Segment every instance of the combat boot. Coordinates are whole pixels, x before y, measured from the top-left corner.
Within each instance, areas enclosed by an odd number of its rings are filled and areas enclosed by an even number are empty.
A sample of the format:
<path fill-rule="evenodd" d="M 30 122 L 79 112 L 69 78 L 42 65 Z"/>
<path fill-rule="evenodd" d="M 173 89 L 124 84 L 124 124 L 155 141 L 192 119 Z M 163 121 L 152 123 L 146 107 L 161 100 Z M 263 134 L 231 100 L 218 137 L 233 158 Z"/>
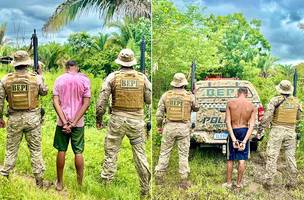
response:
<path fill-rule="evenodd" d="M 271 190 L 273 188 L 273 184 L 272 184 L 269 182 L 264 182 L 263 184 L 263 188 L 267 190 Z"/>
<path fill-rule="evenodd" d="M 298 180 L 297 173 L 293 173 L 289 175 L 288 180 L 288 181 L 285 186 L 288 190 L 290 189 L 294 189 L 298 184 Z"/>
<path fill-rule="evenodd" d="M 298 183 L 297 179 L 293 179 L 295 180 L 291 180 L 285 185 L 286 189 L 290 190 L 295 189 L 298 184 Z"/>
<path fill-rule="evenodd" d="M 293 183 L 287 183 L 285 186 L 285 187 L 287 190 L 291 190 L 296 188 L 297 184 Z"/>
<path fill-rule="evenodd" d="M 0 175 L 1 175 L 6 178 L 9 179 L 9 174 L 5 174 L 1 172 L 0 171 Z"/>
<path fill-rule="evenodd" d="M 2 175 L 2 176 L 8 179 L 9 179 L 9 175 L 0 174 Z"/>
<path fill-rule="evenodd" d="M 164 178 L 165 177 L 159 175 L 155 176 L 155 184 L 158 185 L 163 185 L 164 183 Z"/>
<path fill-rule="evenodd" d="M 150 199 L 150 195 L 149 190 L 145 191 L 141 191 L 141 192 L 140 198 L 141 200 Z"/>
<path fill-rule="evenodd" d="M 42 189 L 43 187 L 43 178 L 41 177 L 35 177 L 36 185 L 38 188 Z"/>
<path fill-rule="evenodd" d="M 109 179 L 101 177 L 100 180 L 102 184 L 106 185 L 110 185 L 113 181 L 113 179 Z"/>
<path fill-rule="evenodd" d="M 180 188 L 184 190 L 186 190 L 190 188 L 191 186 L 191 182 L 187 179 L 182 179 L 179 185 Z"/>

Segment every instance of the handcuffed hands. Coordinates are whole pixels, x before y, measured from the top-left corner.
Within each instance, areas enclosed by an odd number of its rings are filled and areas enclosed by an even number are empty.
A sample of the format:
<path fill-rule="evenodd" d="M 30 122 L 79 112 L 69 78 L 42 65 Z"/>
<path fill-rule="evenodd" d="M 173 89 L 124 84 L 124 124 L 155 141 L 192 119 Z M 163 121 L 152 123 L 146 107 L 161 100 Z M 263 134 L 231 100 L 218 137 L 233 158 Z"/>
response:
<path fill-rule="evenodd" d="M 244 141 L 240 143 L 239 146 L 239 151 L 244 151 L 246 147 L 246 141 L 245 143 Z"/>
<path fill-rule="evenodd" d="M 234 141 L 233 142 L 233 147 L 234 149 L 238 149 L 238 151 L 244 151 L 246 147 L 246 143 L 248 142 L 244 141 L 240 142 L 241 141 L 236 140 Z"/>
<path fill-rule="evenodd" d="M 72 131 L 72 127 L 73 129 L 76 125 L 75 122 L 73 122 L 69 120 L 69 121 L 66 122 L 63 126 L 63 132 L 67 134 L 70 134 Z"/>
<path fill-rule="evenodd" d="M 67 123 L 63 125 L 63 132 L 67 134 L 70 134 L 71 132 L 71 128 L 69 123 Z"/>
<path fill-rule="evenodd" d="M 239 143 L 236 139 L 234 142 L 233 140 L 233 148 L 238 149 L 239 147 Z"/>

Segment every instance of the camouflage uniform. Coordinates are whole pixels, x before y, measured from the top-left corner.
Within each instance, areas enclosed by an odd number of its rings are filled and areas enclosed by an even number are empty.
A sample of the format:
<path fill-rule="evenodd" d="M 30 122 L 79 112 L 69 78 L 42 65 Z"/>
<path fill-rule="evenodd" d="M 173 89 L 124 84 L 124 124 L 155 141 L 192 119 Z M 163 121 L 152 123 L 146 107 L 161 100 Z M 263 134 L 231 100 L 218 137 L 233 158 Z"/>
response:
<path fill-rule="evenodd" d="M 8 176 L 10 171 L 14 168 L 17 158 L 18 149 L 23 136 L 24 135 L 27 142 L 31 157 L 32 171 L 36 178 L 42 178 L 45 168 L 42 156 L 41 143 L 41 116 L 40 109 L 37 104 L 36 108 L 25 110 L 15 110 L 9 106 L 8 111 L 7 138 L 6 154 L 3 168 L 0 171 L 1 175 Z M 0 107 L 1 119 L 3 114 L 4 100 L 5 98 L 9 101 L 7 87 L 8 83 L 7 82 L 10 76 L 15 75 L 28 75 L 34 77 L 36 80 L 36 87 L 34 87 L 38 90 L 34 93 L 42 96 L 47 95 L 48 89 L 46 85 L 43 82 L 42 76 L 33 74 L 23 70 L 16 70 L 16 73 L 11 73 L 7 75 L 1 80 L 0 85 Z"/>
<path fill-rule="evenodd" d="M 101 178 L 105 180 L 112 180 L 116 171 L 117 165 L 117 155 L 120 149 L 121 143 L 125 135 L 128 137 L 132 146 L 133 157 L 135 162 L 135 166 L 140 179 L 141 193 L 146 194 L 149 192 L 151 175 L 145 152 L 145 133 L 144 110 L 140 109 L 136 111 L 128 111 L 124 109 L 116 108 L 113 105 L 113 95 L 115 84 L 114 84 L 118 73 L 137 73 L 144 78 L 144 84 L 143 101 L 147 104 L 151 104 L 151 84 L 145 75 L 130 68 L 123 67 L 121 70 L 111 73 L 106 79 L 103 84 L 100 94 L 96 109 L 96 121 L 101 123 L 102 118 L 106 111 L 107 103 L 111 94 L 112 96 L 112 101 L 111 116 L 109 122 L 108 132 L 105 139 L 104 150 L 105 148 L 105 157 L 101 174 Z"/>
<path fill-rule="evenodd" d="M 296 139 L 295 124 L 285 124 L 277 123 L 274 117 L 276 113 L 278 108 L 276 108 L 286 97 L 282 96 L 277 96 L 271 99 L 266 112 L 265 113 L 263 120 L 260 126 L 260 130 L 268 126 L 269 123 L 272 122 L 272 126 L 271 130 L 269 134 L 269 140 L 267 144 L 267 148 L 266 152 L 267 154 L 266 169 L 265 180 L 265 184 L 272 185 L 274 184 L 273 179 L 276 173 L 277 169 L 277 161 L 280 151 L 282 145 L 285 150 L 285 155 L 290 171 L 290 184 L 293 185 L 297 182 L 297 170 L 295 154 L 296 150 Z M 300 103 L 295 104 L 298 111 L 297 114 L 297 119 L 300 119 L 300 114 L 302 110 Z M 290 98 L 295 98 L 293 97 L 287 97 Z M 292 117 L 291 115 L 287 117 Z"/>
<path fill-rule="evenodd" d="M 162 136 L 161 146 L 159 160 L 157 166 L 155 167 L 156 177 L 162 177 L 165 173 L 169 163 L 169 158 L 175 142 L 177 142 L 178 147 L 179 161 L 179 172 L 182 179 L 187 179 L 190 172 L 188 161 L 189 152 L 190 144 L 190 130 L 191 126 L 190 119 L 182 121 L 171 121 L 167 119 L 169 117 L 164 118 L 168 109 L 166 106 L 166 101 L 168 93 L 169 92 L 165 92 L 162 96 L 158 104 L 158 107 L 156 115 L 157 125 L 158 128 L 162 128 L 164 123 L 164 126 Z M 172 91 L 175 93 L 186 93 L 190 98 L 190 102 L 189 117 L 191 113 L 191 109 L 193 111 L 198 111 L 198 106 L 195 100 L 194 95 L 182 88 L 174 88 Z"/>

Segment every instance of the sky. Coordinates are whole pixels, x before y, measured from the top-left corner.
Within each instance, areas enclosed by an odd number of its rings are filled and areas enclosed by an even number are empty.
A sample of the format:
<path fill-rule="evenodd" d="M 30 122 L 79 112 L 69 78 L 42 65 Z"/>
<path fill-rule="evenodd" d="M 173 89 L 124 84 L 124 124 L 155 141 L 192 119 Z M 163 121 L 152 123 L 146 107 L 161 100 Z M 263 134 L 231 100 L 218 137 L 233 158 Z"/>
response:
<path fill-rule="evenodd" d="M 205 13 L 212 13 L 218 15 L 226 15 L 231 13 L 242 12 L 249 21 L 254 18 L 262 20 L 262 26 L 261 30 L 272 46 L 272 54 L 280 59 L 280 63 L 294 64 L 304 60 L 304 31 L 299 30 L 297 26 L 299 22 L 304 22 L 304 0 L 278 0 L 274 1 L 266 0 L 180 0 L 172 0 L 179 9 L 185 9 L 190 4 L 206 7 Z M 64 42 L 70 33 L 82 31 L 86 31 L 92 34 L 96 34 L 99 32 L 109 32 L 113 31 L 106 28 L 102 28 L 102 21 L 98 18 L 98 14 L 93 12 L 87 13 L 79 18 L 56 33 L 48 36 L 43 36 L 41 30 L 42 26 L 52 14 L 57 6 L 65 0 L 0 0 L 0 23 L 6 22 L 8 30 L 7 36 L 12 42 L 22 44 L 28 44 L 34 28 L 38 29 L 38 34 L 40 42 L 45 43 L 51 41 Z"/>
<path fill-rule="evenodd" d="M 278 58 L 280 63 L 291 64 L 295 64 L 304 61 L 304 31 L 301 31 L 298 27 L 299 22 L 304 22 L 304 0 L 277 0 L 275 1 L 267 0 L 197 0 L 174 0 L 175 5 L 180 9 L 185 9 L 190 4 L 202 7 L 206 7 L 206 14 L 211 13 L 218 15 L 225 15 L 238 12 L 239 13 L 243 13 L 247 20 L 258 19 L 262 21 L 261 31 L 266 38 L 270 43 L 272 47 L 272 54 Z"/>
<path fill-rule="evenodd" d="M 58 5 L 64 2 L 64 0 L 0 0 L 0 24 L 6 21 L 7 25 L 7 36 L 12 42 L 16 44 L 17 42 L 22 45 L 31 43 L 30 42 L 31 35 L 34 29 L 37 29 L 39 39 L 41 43 L 46 43 L 52 41 L 56 41 L 62 43 L 67 40 L 67 38 L 70 33 L 84 31 L 94 34 L 105 31 L 102 27 L 102 22 L 99 18 L 97 13 L 92 12 L 86 13 L 73 22 L 62 29 L 58 33 L 46 35 L 42 33 L 41 29 L 45 23 L 55 10 Z"/>

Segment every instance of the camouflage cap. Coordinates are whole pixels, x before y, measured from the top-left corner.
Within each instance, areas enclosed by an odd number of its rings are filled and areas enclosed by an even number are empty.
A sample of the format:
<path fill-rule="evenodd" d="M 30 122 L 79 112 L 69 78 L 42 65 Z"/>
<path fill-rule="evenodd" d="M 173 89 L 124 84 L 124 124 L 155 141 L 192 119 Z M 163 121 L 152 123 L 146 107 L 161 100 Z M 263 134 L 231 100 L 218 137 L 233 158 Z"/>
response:
<path fill-rule="evenodd" d="M 176 73 L 173 78 L 173 80 L 170 84 L 172 85 L 170 86 L 176 87 L 180 87 L 188 85 L 188 82 L 184 74 L 182 73 Z"/>
<path fill-rule="evenodd" d="M 276 86 L 276 90 L 281 94 L 292 94 L 294 89 L 290 81 L 286 80 L 282 80 L 279 85 Z"/>
<path fill-rule="evenodd" d="M 136 65 L 137 63 L 136 59 L 134 55 L 134 52 L 130 49 L 124 49 L 122 50 L 121 50 L 116 60 L 114 61 L 118 64 L 126 67 L 130 67 Z"/>
<path fill-rule="evenodd" d="M 12 64 L 15 67 L 21 65 L 32 65 L 33 63 L 32 59 L 31 59 L 26 51 L 21 50 L 14 52 Z"/>

